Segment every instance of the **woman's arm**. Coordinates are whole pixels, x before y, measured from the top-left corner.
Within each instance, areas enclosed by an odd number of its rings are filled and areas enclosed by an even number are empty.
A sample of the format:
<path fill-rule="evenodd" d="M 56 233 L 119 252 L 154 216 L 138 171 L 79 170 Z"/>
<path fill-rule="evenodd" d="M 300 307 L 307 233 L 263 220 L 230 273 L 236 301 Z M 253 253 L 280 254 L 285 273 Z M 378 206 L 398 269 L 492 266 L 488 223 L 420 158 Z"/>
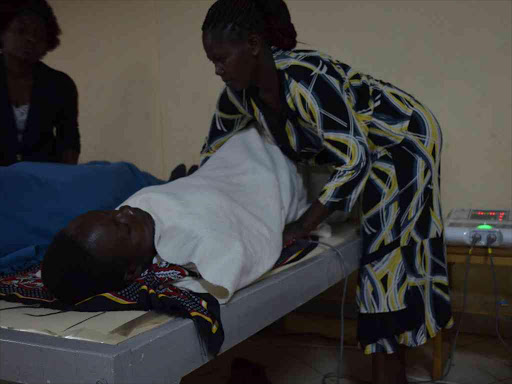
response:
<path fill-rule="evenodd" d="M 301 91 L 300 98 L 292 96 L 292 100 L 300 100 L 304 104 L 296 106 L 303 119 L 314 127 L 323 144 L 323 150 L 316 156 L 325 164 L 330 164 L 334 166 L 334 171 L 322 190 L 318 198 L 299 220 L 288 225 L 285 229 L 283 237 L 286 245 L 291 239 L 305 237 L 319 225 L 334 210 L 350 211 L 354 205 L 365 184 L 370 172 L 370 154 L 366 134 L 366 126 L 357 117 L 351 106 L 345 102 L 346 96 L 337 72 L 332 66 L 327 65 L 324 71 L 315 74 L 305 72 L 302 67 L 299 75 L 291 76 L 296 79 L 301 77 L 300 86 L 290 87 Z"/>
<path fill-rule="evenodd" d="M 60 162 L 68 164 L 77 164 L 81 148 L 80 143 L 80 137 L 78 125 L 78 92 L 75 84 L 71 78 L 66 75 L 61 81 L 59 85 L 63 96 L 64 103 L 55 120 L 57 146 L 56 150 Z"/>
<path fill-rule="evenodd" d="M 72 149 L 70 149 L 64 151 L 61 156 L 61 162 L 67 164 L 76 165 L 78 162 L 79 156 L 79 152 L 76 151 Z"/>
<path fill-rule="evenodd" d="M 202 165 L 230 138 L 237 132 L 245 127 L 252 119 L 248 112 L 242 107 L 242 100 L 239 99 L 236 94 L 231 91 L 226 87 L 222 92 L 218 100 L 216 110 L 213 117 L 209 132 L 202 149 L 200 163 Z"/>
<path fill-rule="evenodd" d="M 302 216 L 300 219 L 286 226 L 283 235 L 283 244 L 286 246 L 294 242 L 295 240 L 307 237 L 312 231 L 316 229 L 318 225 L 328 217 L 331 211 L 317 199 Z"/>

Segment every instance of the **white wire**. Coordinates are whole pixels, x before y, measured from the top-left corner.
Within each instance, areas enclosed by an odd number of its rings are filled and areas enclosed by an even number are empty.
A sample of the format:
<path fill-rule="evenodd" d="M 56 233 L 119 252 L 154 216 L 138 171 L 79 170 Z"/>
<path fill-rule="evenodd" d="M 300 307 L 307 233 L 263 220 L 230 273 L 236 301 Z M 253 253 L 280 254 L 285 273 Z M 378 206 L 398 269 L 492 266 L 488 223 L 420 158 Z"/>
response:
<path fill-rule="evenodd" d="M 318 241 L 309 240 L 311 243 L 315 243 L 321 245 L 330 249 L 334 251 L 340 258 L 340 263 L 342 271 L 342 275 L 344 276 L 344 284 L 342 297 L 341 310 L 341 325 L 340 346 L 338 354 L 338 359 L 337 372 L 331 372 L 324 375 L 322 379 L 322 384 L 327 384 L 327 380 L 332 378 L 336 378 L 336 384 L 340 384 L 340 380 L 342 377 L 342 364 L 343 360 L 344 340 L 344 309 L 346 294 L 348 283 L 348 277 L 346 273 L 345 267 L 342 254 L 339 250 L 329 244 Z"/>
<path fill-rule="evenodd" d="M 463 304 L 462 312 L 460 317 L 455 336 L 453 340 L 445 371 L 441 378 L 437 380 L 418 381 L 417 378 L 411 377 L 408 376 L 408 379 L 416 380 L 409 383 L 413 384 L 425 384 L 429 383 L 448 384 L 458 384 L 453 382 L 441 381 L 446 378 L 451 370 L 453 358 L 455 354 L 457 338 L 459 334 L 463 316 L 465 314 L 467 299 L 468 279 L 471 251 L 473 247 L 480 239 L 475 236 L 474 235 L 471 247 L 466 259 L 466 266 L 464 283 Z M 341 324 L 340 347 L 338 357 L 338 362 L 337 373 L 331 372 L 324 375 L 322 379 L 322 384 L 327 384 L 327 379 L 336 378 L 336 384 L 340 384 L 340 380 L 342 377 L 342 367 L 344 343 L 344 307 L 348 282 L 348 278 L 343 261 L 343 257 L 340 251 L 334 247 L 326 243 L 310 240 L 311 243 L 315 243 L 329 248 L 339 255 L 341 262 L 342 273 L 345 278 L 342 297 L 341 310 Z M 498 334 L 501 341 L 501 335 Z"/>

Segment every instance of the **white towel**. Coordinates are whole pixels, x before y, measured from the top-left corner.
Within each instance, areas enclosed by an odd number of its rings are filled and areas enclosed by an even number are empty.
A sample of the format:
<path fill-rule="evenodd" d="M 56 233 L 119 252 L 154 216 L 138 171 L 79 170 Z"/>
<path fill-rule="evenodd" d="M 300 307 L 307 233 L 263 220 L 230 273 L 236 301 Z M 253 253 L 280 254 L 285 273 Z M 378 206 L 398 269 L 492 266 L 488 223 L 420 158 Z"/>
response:
<path fill-rule="evenodd" d="M 278 147 L 262 138 L 255 128 L 248 128 L 231 138 L 194 174 L 164 185 L 145 188 L 128 199 L 124 204 L 142 209 L 150 213 L 155 221 L 155 246 L 159 255 L 168 262 L 196 268 L 204 279 L 187 279 L 175 285 L 197 292 L 209 292 L 223 303 L 229 300 L 234 292 L 250 284 L 272 268 L 282 249 L 282 234 L 285 224 L 297 220 L 307 208 L 306 192 L 302 180 L 294 164 L 282 154 Z"/>

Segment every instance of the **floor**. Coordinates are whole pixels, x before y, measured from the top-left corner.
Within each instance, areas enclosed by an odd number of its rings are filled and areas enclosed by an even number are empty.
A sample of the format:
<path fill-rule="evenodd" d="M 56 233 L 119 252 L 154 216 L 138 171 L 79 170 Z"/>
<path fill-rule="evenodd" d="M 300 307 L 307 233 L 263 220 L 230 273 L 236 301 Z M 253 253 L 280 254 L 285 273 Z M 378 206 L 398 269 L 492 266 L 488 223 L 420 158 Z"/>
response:
<path fill-rule="evenodd" d="M 323 378 L 327 374 L 337 370 L 339 340 L 317 334 L 307 334 L 291 333 L 277 324 L 267 328 L 221 355 L 212 361 L 183 378 L 180 384 L 227 384 L 230 376 L 231 363 L 234 358 L 244 358 L 262 366 L 272 384 L 336 384 L 336 379 Z M 512 384 L 512 353 L 505 348 L 496 337 L 459 333 L 454 362 L 448 376 L 437 383 L 454 384 Z M 344 349 L 341 384 L 369 384 L 371 379 L 371 357 L 363 355 L 355 344 L 356 321 L 347 319 L 345 323 L 345 332 L 346 344 Z M 424 346 L 410 350 L 407 355 L 407 372 L 410 382 L 421 381 L 430 381 L 430 373 L 432 361 L 432 342 Z M 453 331 L 443 333 L 445 354 L 447 356 Z M 512 346 L 512 338 L 507 338 L 506 342 Z M 5 382 L 0 380 L 0 384 L 12 384 Z"/>
<path fill-rule="evenodd" d="M 221 355 L 214 360 L 183 378 L 181 384 L 226 384 L 230 376 L 230 368 L 232 360 L 237 357 L 245 358 L 264 367 L 267 376 L 273 384 L 336 384 L 335 378 L 323 381 L 324 375 L 337 370 L 337 349 L 339 342 L 334 339 L 314 334 L 291 334 L 275 326 L 266 329 Z M 483 336 L 460 333 L 458 337 L 454 362 L 448 376 L 437 383 L 464 384 L 512 384 L 512 355 L 496 337 Z M 340 384 L 363 383 L 371 383 L 371 357 L 364 356 L 355 345 L 355 321 L 347 320 L 345 333 L 347 341 L 343 355 L 343 377 Z M 429 380 L 432 360 L 432 342 L 422 347 L 413 349 L 407 354 L 407 373 L 410 382 Z M 453 332 L 446 332 L 443 336 L 445 340 L 444 346 L 447 356 Z M 512 344 L 512 340 L 508 338 L 507 343 Z"/>

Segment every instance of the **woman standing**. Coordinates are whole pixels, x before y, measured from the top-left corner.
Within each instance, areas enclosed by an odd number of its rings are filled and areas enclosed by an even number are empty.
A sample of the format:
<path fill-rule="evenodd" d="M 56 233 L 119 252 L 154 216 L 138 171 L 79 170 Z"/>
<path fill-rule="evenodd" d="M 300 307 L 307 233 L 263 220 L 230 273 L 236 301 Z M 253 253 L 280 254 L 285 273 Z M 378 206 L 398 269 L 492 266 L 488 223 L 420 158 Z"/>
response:
<path fill-rule="evenodd" d="M 52 9 L 45 0 L 0 0 L 0 165 L 8 165 L 21 161 L 59 162 L 71 164 L 77 164 L 80 151 L 80 140 L 78 128 L 78 96 L 76 86 L 70 77 L 45 65 L 41 60 L 50 51 L 54 50 L 60 43 L 59 36 L 61 32 Z"/>
<path fill-rule="evenodd" d="M 373 384 L 406 384 L 404 356 L 404 347 L 415 347 L 423 344 L 443 328 L 452 324 L 440 201 L 440 156 L 442 140 L 439 124 L 430 110 L 409 94 L 389 84 L 362 73 L 321 52 L 295 49 L 297 35 L 286 4 L 281 0 L 218 0 L 209 10 L 203 25 L 203 45 L 208 58 L 215 65 L 215 72 L 227 84 L 220 96 L 210 131 L 202 151 L 202 162 L 206 161 L 226 140 L 253 120 L 258 122 L 264 135 L 275 142 L 288 157 L 297 162 L 313 165 L 331 165 L 334 171 L 318 198 L 298 221 L 285 227 L 283 238 L 285 244 L 306 236 L 334 210 L 350 211 L 360 197 L 362 207 L 363 258 L 361 262 L 357 298 L 359 309 L 358 339 L 366 354 L 373 354 Z"/>

